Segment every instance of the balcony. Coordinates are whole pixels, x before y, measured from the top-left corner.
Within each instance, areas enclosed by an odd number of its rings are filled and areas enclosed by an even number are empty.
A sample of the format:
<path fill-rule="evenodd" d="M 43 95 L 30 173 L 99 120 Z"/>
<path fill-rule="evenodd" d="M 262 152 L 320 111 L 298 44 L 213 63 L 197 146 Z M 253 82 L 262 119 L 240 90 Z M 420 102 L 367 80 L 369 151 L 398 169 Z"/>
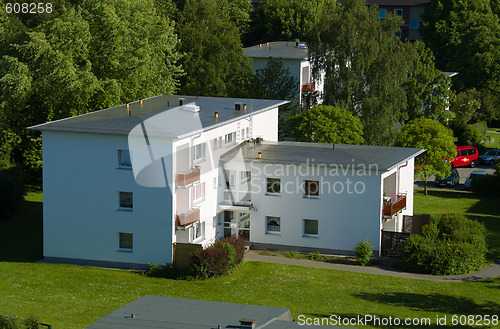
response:
<path fill-rule="evenodd" d="M 185 227 L 200 220 L 200 209 L 196 208 L 192 208 L 189 212 L 180 214 L 176 216 L 176 225 L 179 227 Z"/>
<path fill-rule="evenodd" d="M 179 187 L 183 188 L 200 181 L 200 167 L 196 167 L 191 170 L 187 172 L 183 173 L 180 173 L 176 175 L 176 183 L 177 187 Z"/>
<path fill-rule="evenodd" d="M 397 196 L 397 200 L 394 202 L 390 201 L 386 202 L 384 202 L 383 209 L 383 216 L 386 217 L 392 217 L 400 212 L 404 209 L 406 208 L 406 194 L 400 194 L 398 195 Z"/>
<path fill-rule="evenodd" d="M 302 85 L 302 92 L 309 90 L 315 90 L 315 86 L 314 81 L 313 83 L 307 84 Z"/>

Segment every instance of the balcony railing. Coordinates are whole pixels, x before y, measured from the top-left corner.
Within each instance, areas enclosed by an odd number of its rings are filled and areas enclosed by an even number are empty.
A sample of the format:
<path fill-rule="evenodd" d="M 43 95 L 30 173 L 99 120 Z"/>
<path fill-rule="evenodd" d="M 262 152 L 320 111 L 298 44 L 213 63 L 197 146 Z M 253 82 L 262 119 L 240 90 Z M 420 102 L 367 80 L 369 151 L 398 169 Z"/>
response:
<path fill-rule="evenodd" d="M 176 217 L 176 225 L 180 227 L 185 227 L 200 220 L 200 211 L 198 208 L 194 208 L 189 211 L 190 212 L 179 214 Z"/>
<path fill-rule="evenodd" d="M 196 167 L 194 168 L 188 172 L 176 174 L 176 185 L 179 187 L 185 187 L 190 185 L 196 182 L 199 182 L 200 178 L 200 167 Z"/>
<path fill-rule="evenodd" d="M 406 208 L 406 194 L 400 194 L 398 195 L 397 196 L 397 200 L 394 202 L 390 202 L 386 204 L 383 205 L 383 215 L 386 216 L 391 216 L 391 217 L 402 211 L 402 210 Z"/>
<path fill-rule="evenodd" d="M 307 90 L 315 90 L 315 84 L 313 83 L 309 83 L 311 84 L 306 84 L 302 85 L 302 92 L 303 92 Z"/>

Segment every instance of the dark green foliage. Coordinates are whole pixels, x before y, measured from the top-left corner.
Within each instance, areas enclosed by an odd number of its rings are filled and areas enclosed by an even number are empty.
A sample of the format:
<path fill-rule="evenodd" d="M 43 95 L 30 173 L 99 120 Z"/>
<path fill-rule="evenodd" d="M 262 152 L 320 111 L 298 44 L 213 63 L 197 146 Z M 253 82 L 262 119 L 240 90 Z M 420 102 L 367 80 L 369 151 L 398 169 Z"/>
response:
<path fill-rule="evenodd" d="M 8 218 L 24 204 L 24 196 L 26 193 L 26 187 L 22 178 L 20 168 L 15 168 L 4 169 L 0 169 L 0 220 Z"/>
<path fill-rule="evenodd" d="M 19 325 L 17 319 L 17 318 L 5 315 L 1 315 L 0 313 L 0 329 L 19 329 Z"/>
<path fill-rule="evenodd" d="M 352 144 L 361 144 L 364 142 L 363 135 L 363 126 L 360 119 L 354 114 L 348 110 L 339 107 L 320 105 L 314 107 L 295 116 L 291 120 L 291 124 L 294 130 L 293 135 L 297 141 L 327 143 Z"/>
<path fill-rule="evenodd" d="M 230 243 L 221 241 L 217 243 L 217 246 L 221 249 L 226 251 L 227 253 L 227 260 L 229 267 L 230 267 L 234 266 L 235 262 L 234 264 L 236 253 L 235 249 Z"/>
<path fill-rule="evenodd" d="M 408 238 L 401 252 L 398 266 L 404 270 L 414 272 L 441 275 L 463 274 L 478 270 L 484 265 L 486 250 L 485 229 L 483 225 L 464 216 L 460 215 L 444 215 L 434 219 L 432 223 L 422 227 L 425 236 L 412 236 Z"/>
<path fill-rule="evenodd" d="M 178 280 L 192 280 L 194 279 L 193 275 L 193 271 L 190 269 L 184 270 L 174 269 L 172 265 L 166 263 L 162 266 L 159 265 L 153 262 L 148 264 L 148 267 L 145 273 L 146 276 L 160 278 L 164 278 Z"/>
<path fill-rule="evenodd" d="M 471 190 L 475 193 L 482 196 L 487 196 L 491 197 L 500 196 L 500 175 L 496 174 L 494 175 L 490 175 L 480 176 L 474 177 L 471 183 Z"/>
<path fill-rule="evenodd" d="M 23 320 L 24 327 L 27 329 L 39 329 L 40 327 L 40 323 L 39 318 L 33 315 L 29 315 L 26 319 Z"/>
<path fill-rule="evenodd" d="M 373 252 L 373 248 L 368 240 L 362 241 L 358 240 L 358 241 L 355 247 L 355 255 L 360 265 L 365 266 L 369 264 L 370 262 L 370 257 L 372 256 Z"/>

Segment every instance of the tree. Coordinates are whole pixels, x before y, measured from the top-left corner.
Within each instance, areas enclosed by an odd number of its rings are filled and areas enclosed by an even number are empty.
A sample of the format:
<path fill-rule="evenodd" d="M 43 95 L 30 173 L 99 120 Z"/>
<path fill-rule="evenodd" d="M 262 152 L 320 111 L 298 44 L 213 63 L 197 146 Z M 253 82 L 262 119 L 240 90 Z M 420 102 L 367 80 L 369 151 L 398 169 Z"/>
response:
<path fill-rule="evenodd" d="M 415 169 L 416 175 L 424 180 L 424 194 L 427 195 L 427 179 L 432 175 L 442 178 L 449 176 L 451 166 L 450 162 L 445 160 L 453 158 L 456 152 L 455 139 L 451 130 L 440 123 L 432 119 L 422 117 L 414 120 L 405 126 L 396 134 L 395 146 L 419 148 L 426 148 L 425 152 L 416 157 L 415 162 Z"/>
<path fill-rule="evenodd" d="M 334 2 L 331 0 L 271 0 L 260 6 L 251 14 L 251 25 L 247 33 L 244 37 L 245 41 L 245 45 L 250 46 L 265 42 L 278 41 L 292 41 L 296 40 L 303 41 L 308 40 L 316 25 L 319 24 L 319 19 L 323 10 L 327 5 Z"/>
<path fill-rule="evenodd" d="M 321 21 L 309 44 L 315 71 L 324 70 L 325 74 L 325 103 L 331 105 L 340 105 L 360 116 L 364 126 L 364 137 L 367 143 L 371 144 L 386 145 L 392 142 L 394 125 L 400 118 L 402 109 L 406 108 L 406 95 L 402 85 L 406 81 L 411 61 L 407 46 L 394 37 L 401 23 L 400 18 L 389 16 L 385 21 L 378 18 L 376 7 L 371 7 L 367 10 L 365 1 L 359 0 L 349 0 L 340 7 L 329 5 L 321 14 Z"/>
<path fill-rule="evenodd" d="M 423 116 L 436 119 L 440 117 L 441 112 L 448 108 L 451 100 L 453 99 L 453 93 L 450 89 L 452 80 L 439 70 L 435 68 L 434 56 L 429 48 L 426 47 L 424 43 L 418 41 L 412 44 L 408 44 L 409 51 L 414 53 L 410 58 L 414 58 L 409 70 L 409 74 L 407 80 L 403 85 L 406 92 L 407 108 L 402 114 L 402 122 L 406 123 L 416 118 Z"/>
<path fill-rule="evenodd" d="M 481 90 L 488 89 L 495 94 L 500 86 L 500 30 L 499 17 L 493 13 L 489 0 L 434 0 L 423 16 L 421 33 L 425 42 L 432 50 L 436 57 L 437 67 L 442 70 L 459 72 L 459 74 L 453 81 L 455 88 L 459 91 L 475 88 Z M 494 2 L 495 10 L 498 10 L 498 2 Z"/>
<path fill-rule="evenodd" d="M 186 74 L 181 78 L 181 85 L 180 92 L 184 94 L 212 96 L 243 96 L 248 86 L 248 80 L 252 74 L 250 59 L 244 55 L 240 37 L 240 28 L 233 20 L 230 14 L 234 8 L 230 0 L 213 1 L 209 0 L 186 0 L 177 20 L 177 32 L 181 40 L 180 50 L 184 55 L 181 62 Z"/>
<path fill-rule="evenodd" d="M 290 121 L 293 116 L 298 113 L 299 102 L 298 97 L 298 81 L 283 64 L 282 61 L 270 58 L 265 68 L 256 71 L 251 80 L 251 89 L 249 93 L 249 97 L 254 98 L 287 100 L 291 103 L 280 107 L 279 112 L 279 138 L 289 137 L 292 132 Z"/>
<path fill-rule="evenodd" d="M 327 143 L 354 144 L 364 144 L 363 133 L 363 127 L 360 119 L 347 109 L 331 106 L 320 105 L 312 108 L 295 116 L 292 121 L 292 125 L 294 130 L 294 136 L 297 141 Z"/>

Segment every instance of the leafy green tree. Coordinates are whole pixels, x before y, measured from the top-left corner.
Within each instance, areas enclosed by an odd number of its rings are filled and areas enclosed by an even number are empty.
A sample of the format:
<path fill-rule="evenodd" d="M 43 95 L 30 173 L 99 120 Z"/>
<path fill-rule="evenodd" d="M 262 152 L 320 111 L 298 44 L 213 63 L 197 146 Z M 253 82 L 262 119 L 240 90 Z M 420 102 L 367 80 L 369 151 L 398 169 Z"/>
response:
<path fill-rule="evenodd" d="M 251 20 L 251 25 L 248 32 L 244 37 L 245 41 L 245 45 L 250 46 L 265 42 L 278 41 L 290 41 L 299 40 L 303 41 L 308 40 L 316 25 L 320 23 L 319 19 L 323 10 L 327 4 L 331 4 L 335 1 L 329 0 L 271 0 L 260 6 L 252 13 Z"/>
<path fill-rule="evenodd" d="M 240 96 L 248 86 L 248 80 L 252 73 L 250 59 L 244 55 L 240 37 L 240 28 L 233 20 L 230 14 L 234 11 L 234 7 L 229 0 L 214 1 L 208 0 L 186 0 L 177 20 L 177 32 L 181 40 L 180 50 L 184 55 L 181 62 L 186 74 L 181 78 L 181 84 L 180 93 L 187 94 L 213 96 Z"/>
<path fill-rule="evenodd" d="M 294 136 L 297 141 L 327 143 L 352 144 L 364 144 L 363 133 L 363 127 L 360 119 L 350 111 L 339 107 L 320 105 L 312 108 L 297 115 L 292 119 L 294 132 Z"/>
<path fill-rule="evenodd" d="M 481 90 L 487 89 L 493 92 L 497 92 L 500 85 L 500 30 L 499 17 L 493 13 L 489 0 L 434 0 L 423 16 L 421 31 L 424 41 L 432 50 L 436 57 L 437 67 L 442 70 L 459 72 L 458 76 L 453 79 L 453 84 L 458 91 L 474 88 Z M 498 2 L 494 2 L 495 10 L 498 10 Z"/>
<path fill-rule="evenodd" d="M 439 118 L 442 111 L 448 108 L 453 97 L 453 91 L 450 90 L 451 86 L 451 79 L 439 70 L 435 68 L 434 56 L 430 50 L 424 43 L 418 41 L 412 44 L 408 44 L 409 51 L 414 54 L 410 57 L 414 59 L 411 64 L 407 80 L 403 85 L 406 92 L 407 106 L 406 110 L 402 114 L 402 122 L 408 122 L 419 117 L 423 116 L 431 118 Z"/>
<path fill-rule="evenodd" d="M 360 116 L 364 126 L 364 137 L 366 142 L 370 144 L 386 145 L 392 142 L 394 124 L 401 118 L 401 109 L 406 108 L 406 94 L 402 86 L 407 78 L 410 64 L 412 60 L 407 46 L 395 38 L 395 33 L 399 31 L 400 19 L 390 16 L 383 21 L 378 18 L 376 7 L 371 7 L 367 10 L 365 1 L 359 0 L 349 0 L 341 7 L 331 4 L 321 12 L 321 20 L 313 39 L 309 42 L 311 54 L 314 60 L 314 69 L 317 71 L 321 69 L 325 71 L 325 100 L 326 104 L 343 106 Z"/>
<path fill-rule="evenodd" d="M 432 175 L 442 178 L 449 176 L 451 165 L 446 159 L 452 159 L 456 153 L 455 138 L 451 130 L 440 123 L 432 119 L 422 117 L 414 120 L 405 126 L 396 134 L 395 146 L 419 148 L 426 148 L 425 152 L 415 158 L 415 171 L 416 175 L 424 180 L 424 194 L 427 195 L 427 179 Z"/>

